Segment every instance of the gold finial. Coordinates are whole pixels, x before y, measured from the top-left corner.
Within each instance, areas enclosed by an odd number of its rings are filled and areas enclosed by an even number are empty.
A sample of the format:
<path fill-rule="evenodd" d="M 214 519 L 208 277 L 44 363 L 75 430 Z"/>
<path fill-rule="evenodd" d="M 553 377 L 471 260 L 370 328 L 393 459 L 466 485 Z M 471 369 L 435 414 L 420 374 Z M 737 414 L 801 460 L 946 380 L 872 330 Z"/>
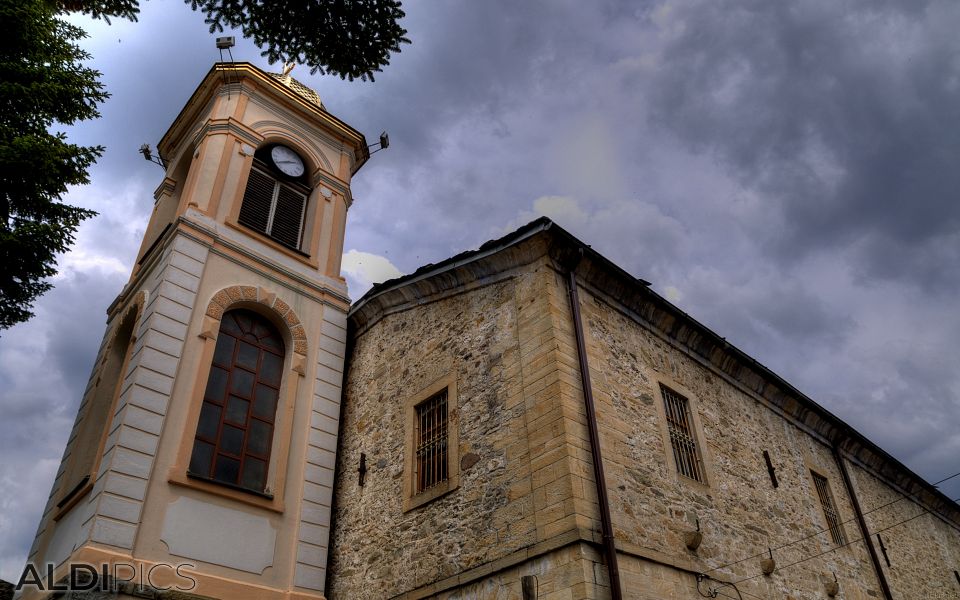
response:
<path fill-rule="evenodd" d="M 296 65 L 294 62 L 284 63 L 282 71 L 282 77 L 288 77 L 290 73 Z"/>

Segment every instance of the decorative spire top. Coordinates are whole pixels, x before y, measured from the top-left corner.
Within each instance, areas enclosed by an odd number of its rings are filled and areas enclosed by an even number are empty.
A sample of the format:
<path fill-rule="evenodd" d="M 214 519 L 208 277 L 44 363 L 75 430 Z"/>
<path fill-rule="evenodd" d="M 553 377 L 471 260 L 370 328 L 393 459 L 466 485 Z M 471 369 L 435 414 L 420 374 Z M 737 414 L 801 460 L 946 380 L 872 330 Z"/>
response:
<path fill-rule="evenodd" d="M 278 80 L 303 98 L 325 110 L 325 109 L 317 92 L 293 78 L 290 73 L 296 65 L 294 62 L 288 62 L 283 64 L 282 72 L 278 73 L 269 73 L 270 76 Z"/>

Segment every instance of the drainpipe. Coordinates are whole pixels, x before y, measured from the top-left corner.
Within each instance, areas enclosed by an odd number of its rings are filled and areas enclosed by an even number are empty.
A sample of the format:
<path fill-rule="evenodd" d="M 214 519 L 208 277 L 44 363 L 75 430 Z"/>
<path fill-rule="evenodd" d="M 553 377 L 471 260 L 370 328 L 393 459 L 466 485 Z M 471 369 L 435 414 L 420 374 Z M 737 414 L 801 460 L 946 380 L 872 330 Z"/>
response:
<path fill-rule="evenodd" d="M 862 511 L 843 458 L 840 451 L 839 442 L 833 442 L 832 449 L 834 458 L 838 465 L 847 492 L 855 512 L 861 534 L 867 546 L 875 572 L 884 596 L 885 600 L 893 600 L 892 594 L 882 568 L 870 534 L 867 527 Z"/>
<path fill-rule="evenodd" d="M 571 307 L 586 413 L 591 453 L 595 475 L 596 488 L 601 516 L 602 538 L 602 548 L 608 568 L 612 600 L 622 600 L 622 594 L 615 543 L 600 446 L 596 415 L 582 326 L 576 276 L 574 272 L 579 259 L 568 270 L 568 290 Z M 581 258 L 583 251 L 581 247 L 580 252 Z"/>

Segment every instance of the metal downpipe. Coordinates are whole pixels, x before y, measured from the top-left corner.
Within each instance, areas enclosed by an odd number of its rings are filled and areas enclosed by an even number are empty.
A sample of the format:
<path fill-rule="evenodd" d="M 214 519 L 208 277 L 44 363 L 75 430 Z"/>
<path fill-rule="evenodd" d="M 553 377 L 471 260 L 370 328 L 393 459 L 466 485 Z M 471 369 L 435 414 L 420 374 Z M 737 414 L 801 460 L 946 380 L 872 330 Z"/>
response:
<path fill-rule="evenodd" d="M 575 264 L 567 270 L 568 279 L 567 284 L 574 328 L 589 435 L 591 453 L 595 475 L 596 488 L 601 516 L 602 546 L 608 569 L 612 600 L 622 600 L 622 595 L 617 556 L 602 459 L 596 415 L 582 326 L 576 276 L 574 272 Z"/>
<path fill-rule="evenodd" d="M 861 534 L 865 542 L 885 600 L 894 600 L 882 567 L 864 518 L 861 508 L 839 448 L 839 443 L 833 442 L 832 449 L 834 458 L 838 465 L 845 487 L 854 509 Z"/>

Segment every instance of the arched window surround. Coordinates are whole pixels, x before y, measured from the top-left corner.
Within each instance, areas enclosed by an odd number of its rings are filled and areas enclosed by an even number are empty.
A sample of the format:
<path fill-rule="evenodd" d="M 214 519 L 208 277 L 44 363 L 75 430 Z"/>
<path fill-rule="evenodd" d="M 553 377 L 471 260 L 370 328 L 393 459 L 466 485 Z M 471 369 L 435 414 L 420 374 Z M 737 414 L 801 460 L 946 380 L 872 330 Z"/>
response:
<path fill-rule="evenodd" d="M 350 201 L 348 174 L 345 180 L 343 155 L 334 158 L 334 162 L 304 136 L 279 123 L 259 122 L 252 126 L 260 140 L 256 145 L 236 141 L 237 152 L 245 157 L 231 199 L 223 199 L 228 207 L 217 213 L 231 229 L 240 231 L 288 258 L 298 261 L 328 276 L 340 279 L 340 252 L 338 248 L 342 243 L 345 218 Z M 294 249 L 240 223 L 240 212 L 244 195 L 254 166 L 254 155 L 257 149 L 280 143 L 294 150 L 304 159 L 307 182 L 311 188 L 306 204 L 300 248 Z"/>
<path fill-rule="evenodd" d="M 114 313 L 116 317 L 106 336 L 106 342 L 101 349 L 91 378 L 94 383 L 88 389 L 82 402 L 66 451 L 70 456 L 63 461 L 57 509 L 53 520 L 59 520 L 86 496 L 92 489 L 100 469 L 109 433 L 113 430 L 121 390 L 128 371 L 129 363 L 148 296 L 148 292 L 140 290 L 122 312 Z M 81 458 L 74 455 L 83 450 L 85 456 Z"/>
<path fill-rule="evenodd" d="M 222 289 L 215 294 L 208 304 L 199 336 L 205 343 L 197 363 L 195 381 L 176 460 L 167 477 L 170 483 L 192 488 L 279 513 L 284 511 L 285 478 L 294 420 L 293 413 L 301 378 L 305 373 L 306 356 L 308 349 L 305 331 L 295 311 L 273 292 L 261 287 L 236 285 Z M 197 429 L 201 409 L 223 315 L 233 309 L 246 309 L 257 313 L 272 323 L 283 338 L 285 350 L 279 401 L 277 405 L 265 491 L 261 494 L 248 490 L 243 490 L 208 480 L 189 477 L 187 473 Z"/>

